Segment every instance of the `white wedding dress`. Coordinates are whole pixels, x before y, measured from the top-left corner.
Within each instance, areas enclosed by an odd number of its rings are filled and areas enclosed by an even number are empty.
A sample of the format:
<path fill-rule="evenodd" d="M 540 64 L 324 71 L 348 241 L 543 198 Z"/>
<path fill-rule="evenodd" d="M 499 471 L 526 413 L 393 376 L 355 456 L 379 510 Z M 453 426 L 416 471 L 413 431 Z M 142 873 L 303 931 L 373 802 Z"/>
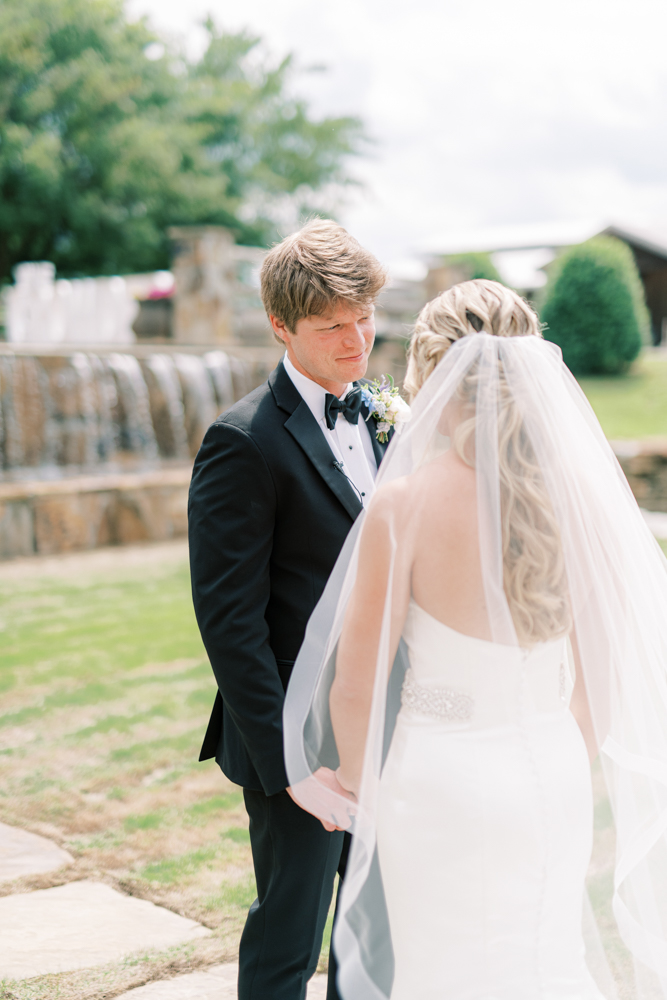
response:
<path fill-rule="evenodd" d="M 583 738 L 566 704 L 567 653 L 564 639 L 539 645 L 528 651 L 467 636 L 444 625 L 411 601 L 404 631 L 411 666 L 403 688 L 402 706 L 381 780 L 377 828 L 378 849 L 396 969 L 390 1000 L 598 1000 L 602 997 L 586 967 L 582 931 L 584 879 L 592 848 L 593 812 L 590 768 Z"/>
<path fill-rule="evenodd" d="M 616 929 L 633 958 L 624 965 L 635 982 L 628 996 L 667 1000 L 667 563 L 649 531 L 591 408 L 555 347 L 536 336 L 500 336 L 469 332 L 453 343 L 414 399 L 411 421 L 392 440 L 378 473 L 374 502 L 355 523 L 311 620 L 287 690 L 284 715 L 285 755 L 290 786 L 303 809 L 353 833 L 332 939 L 338 965 L 338 991 L 345 1000 L 599 1000 L 616 995 L 585 897 L 584 881 L 592 845 L 593 814 L 590 769 L 583 738 L 567 706 L 570 684 L 566 641 L 530 642 L 575 628 L 578 644 L 577 668 L 586 693 L 615 825 L 616 845 L 612 907 Z M 475 472 L 479 571 L 491 641 L 465 636 L 427 614 L 442 596 L 439 574 L 419 576 L 421 608 L 411 601 L 406 620 L 404 598 L 421 545 L 443 529 L 449 512 L 446 445 Z M 360 779 L 356 804 L 336 787 L 327 772 L 338 765 Z M 364 706 L 371 677 L 374 684 L 368 714 L 344 710 L 358 696 Z M 407 669 L 397 722 L 395 681 Z M 463 582 L 465 565 L 446 561 Z"/>

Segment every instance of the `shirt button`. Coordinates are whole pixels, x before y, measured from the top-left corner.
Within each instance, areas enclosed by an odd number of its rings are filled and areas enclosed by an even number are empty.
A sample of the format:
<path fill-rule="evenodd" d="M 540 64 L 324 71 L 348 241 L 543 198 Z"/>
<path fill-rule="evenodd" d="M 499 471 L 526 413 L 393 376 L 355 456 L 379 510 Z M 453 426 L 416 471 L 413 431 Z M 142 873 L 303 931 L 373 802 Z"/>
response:
<path fill-rule="evenodd" d="M 351 445 L 348 446 L 350 450 L 353 450 L 353 446 Z"/>

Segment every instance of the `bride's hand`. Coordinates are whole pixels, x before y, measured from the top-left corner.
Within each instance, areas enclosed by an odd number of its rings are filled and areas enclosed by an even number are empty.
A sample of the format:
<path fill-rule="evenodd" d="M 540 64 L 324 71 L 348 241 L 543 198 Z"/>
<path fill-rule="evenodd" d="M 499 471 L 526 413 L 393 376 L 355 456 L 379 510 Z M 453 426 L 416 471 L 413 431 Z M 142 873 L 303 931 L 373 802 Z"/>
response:
<path fill-rule="evenodd" d="M 320 767 L 314 774 L 315 779 L 327 788 L 349 801 L 352 805 L 356 806 L 357 797 L 341 783 L 338 776 L 338 772 L 326 767 Z M 336 823 L 330 823 L 321 819 L 322 824 L 327 831 L 340 830 L 348 829 L 351 821 L 351 817 L 355 815 L 356 809 L 347 807 L 347 813 L 345 818 L 338 817 L 332 814 L 332 820 L 336 820 Z M 345 825 L 339 825 L 342 821 Z"/>
<path fill-rule="evenodd" d="M 328 832 L 339 830 L 343 831 L 349 829 L 353 817 L 356 813 L 356 796 L 341 785 L 332 769 L 325 767 L 320 767 L 308 781 L 314 779 L 326 789 L 349 801 L 349 805 L 343 806 L 341 811 L 331 812 L 331 821 L 322 818 L 321 811 L 330 808 L 328 798 L 314 806 L 312 796 L 310 797 L 311 809 L 304 803 L 291 787 L 286 788 L 287 793 L 298 806 L 318 818 Z"/>

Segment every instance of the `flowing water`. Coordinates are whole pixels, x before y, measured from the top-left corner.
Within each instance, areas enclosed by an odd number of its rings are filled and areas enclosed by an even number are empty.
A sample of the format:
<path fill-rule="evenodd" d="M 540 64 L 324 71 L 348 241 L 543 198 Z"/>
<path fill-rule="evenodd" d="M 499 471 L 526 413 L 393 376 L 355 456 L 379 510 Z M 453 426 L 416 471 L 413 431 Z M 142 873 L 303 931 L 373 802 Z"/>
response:
<path fill-rule="evenodd" d="M 140 456 L 149 461 L 156 458 L 158 454 L 158 447 L 151 417 L 148 389 L 139 362 L 136 357 L 126 354 L 111 354 L 108 362 L 115 380 L 117 392 L 114 416 L 114 424 L 118 429 L 118 449 Z"/>
<path fill-rule="evenodd" d="M 166 354 L 155 354 L 143 361 L 141 366 L 148 390 L 152 420 L 159 450 L 161 455 L 172 458 L 186 458 L 190 455 L 185 424 L 185 413 L 180 381 L 172 358 Z"/>
<path fill-rule="evenodd" d="M 195 456 L 207 428 L 216 416 L 265 378 L 268 372 L 217 350 L 202 355 L 155 353 L 139 360 L 133 353 L 101 354 L 78 352 L 62 356 L 0 354 L 0 479 L 49 478 L 83 471 L 93 472 L 119 468 L 153 468 L 163 459 L 187 462 Z"/>
<path fill-rule="evenodd" d="M 191 454 L 195 454 L 209 425 L 214 421 L 217 414 L 217 404 L 212 383 L 205 361 L 199 356 L 188 354 L 174 354 L 173 360 L 180 383 L 184 405 L 186 435 Z"/>

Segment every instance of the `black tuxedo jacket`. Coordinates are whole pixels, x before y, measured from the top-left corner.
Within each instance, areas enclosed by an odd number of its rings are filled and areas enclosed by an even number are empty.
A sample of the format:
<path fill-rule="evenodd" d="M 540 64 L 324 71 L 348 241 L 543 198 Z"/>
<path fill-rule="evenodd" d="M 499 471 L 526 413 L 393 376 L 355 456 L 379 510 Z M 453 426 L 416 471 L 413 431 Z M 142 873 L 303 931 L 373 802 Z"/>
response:
<path fill-rule="evenodd" d="M 354 488 L 334 464 L 335 458 L 318 424 L 280 362 L 265 383 L 225 412 L 208 430 L 195 462 L 189 496 L 189 541 L 193 600 L 198 624 L 219 687 L 199 760 L 215 757 L 225 774 L 236 784 L 272 795 L 288 786 L 283 753 L 282 713 L 285 691 L 310 616 L 321 595 L 347 535 L 362 506 Z M 378 465 L 386 447 L 376 440 L 374 419 L 369 426 Z"/>

